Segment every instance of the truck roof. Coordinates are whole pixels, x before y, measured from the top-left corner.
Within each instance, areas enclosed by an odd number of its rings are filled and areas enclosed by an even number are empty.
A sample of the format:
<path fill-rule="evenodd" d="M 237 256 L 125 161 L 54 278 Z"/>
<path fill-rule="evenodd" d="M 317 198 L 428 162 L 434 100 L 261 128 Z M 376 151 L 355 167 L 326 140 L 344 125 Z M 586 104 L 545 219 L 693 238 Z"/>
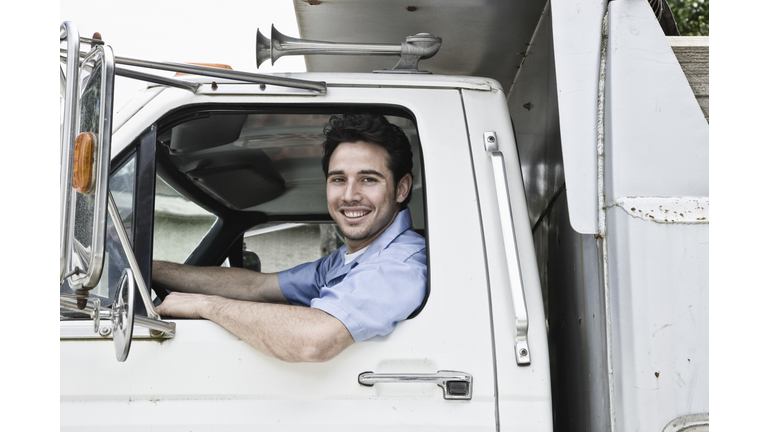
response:
<path fill-rule="evenodd" d="M 547 1 L 543 0 L 512 1 L 508 0 L 487 0 L 480 3 L 472 0 L 427 1 L 397 0 L 374 2 L 363 0 L 310 1 L 306 0 L 293 0 L 301 39 L 349 42 L 350 35 L 354 35 L 354 41 L 360 43 L 400 43 L 406 36 L 427 32 L 443 38 L 439 54 L 420 63 L 420 68 L 439 74 L 452 74 L 490 77 L 500 82 L 506 93 L 510 87 L 538 26 Z M 366 57 L 334 55 L 306 56 L 307 70 L 313 72 L 365 72 L 393 67 L 396 61 L 390 57 L 370 56 Z"/>
<path fill-rule="evenodd" d="M 329 86 L 367 86 L 375 86 L 410 87 L 427 88 L 457 88 L 489 91 L 494 90 L 502 90 L 501 85 L 495 79 L 469 76 L 439 75 L 430 73 L 416 74 L 388 73 L 336 73 L 287 72 L 283 73 L 266 73 L 260 74 L 273 77 L 281 77 L 319 82 L 324 82 Z M 186 81 L 199 83 L 238 84 L 253 86 L 258 88 L 259 84 L 245 82 L 237 80 L 188 75 L 183 75 L 176 78 Z"/>

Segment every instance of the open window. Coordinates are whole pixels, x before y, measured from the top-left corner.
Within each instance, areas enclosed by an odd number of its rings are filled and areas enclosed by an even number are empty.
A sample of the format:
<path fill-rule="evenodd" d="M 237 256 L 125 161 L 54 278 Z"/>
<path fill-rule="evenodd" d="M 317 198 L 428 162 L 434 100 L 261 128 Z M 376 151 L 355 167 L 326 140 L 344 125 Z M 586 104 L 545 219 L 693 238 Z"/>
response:
<path fill-rule="evenodd" d="M 411 115 L 403 110 L 386 107 L 279 107 L 259 108 L 210 106 L 175 113 L 163 120 L 158 128 L 157 165 L 158 175 L 155 212 L 154 256 L 175 256 L 177 263 L 183 255 L 184 262 L 193 265 L 225 265 L 274 272 L 319 259 L 341 246 L 343 240 L 327 210 L 325 177 L 321 168 L 323 128 L 331 116 L 350 111 L 370 111 L 384 114 L 390 122 L 401 127 L 410 140 L 414 157 L 412 198 L 409 204 L 415 230 L 425 236 L 424 198 L 420 144 L 417 128 Z M 169 190 L 196 208 L 185 216 L 175 213 L 177 207 L 159 204 Z M 190 242 L 197 242 L 193 251 L 188 250 Z M 204 216 L 207 212 L 216 220 Z"/>

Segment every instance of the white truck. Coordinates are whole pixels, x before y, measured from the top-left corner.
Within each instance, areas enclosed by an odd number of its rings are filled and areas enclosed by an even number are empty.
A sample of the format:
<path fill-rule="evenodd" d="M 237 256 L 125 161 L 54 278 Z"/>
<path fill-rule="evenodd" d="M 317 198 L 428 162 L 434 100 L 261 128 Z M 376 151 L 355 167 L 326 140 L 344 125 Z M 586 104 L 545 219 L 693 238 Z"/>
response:
<path fill-rule="evenodd" d="M 647 0 L 492 2 L 482 11 L 465 1 L 451 1 L 443 12 L 428 8 L 436 2 L 305 2 L 294 3 L 303 39 L 257 33 L 257 63 L 285 55 L 306 54 L 309 73 L 259 75 L 218 67 L 123 58 L 100 40 L 80 37 L 74 23 L 61 24 L 63 104 L 61 182 L 61 430 L 396 430 L 679 431 L 708 430 L 708 122 Z M 388 335 L 355 344 L 325 364 L 287 363 L 260 353 L 210 320 L 161 319 L 153 309 L 166 293 L 151 283 L 151 260 L 168 259 L 193 265 L 225 265 L 274 271 L 291 264 L 279 257 L 295 253 L 300 261 L 338 246 L 325 201 L 325 180 L 320 166 L 322 127 L 331 115 L 350 111 L 380 112 L 405 130 L 414 151 L 414 192 L 410 205 L 415 229 L 426 237 L 429 269 L 428 296 L 420 309 Z M 478 21 L 508 25 L 488 34 L 503 41 L 483 52 L 461 50 L 468 44 L 440 13 L 466 18 L 474 10 Z M 112 115 L 114 75 L 148 81 L 148 87 Z M 394 25 L 359 34 L 361 8 Z M 415 21 L 430 29 L 393 45 L 384 33 L 412 27 Z M 357 45 L 316 42 L 343 39 L 342 22 L 353 22 L 348 34 L 362 35 Z M 302 238 L 293 246 L 283 238 L 258 242 L 267 235 L 290 232 Z M 514 74 L 487 68 L 488 74 L 474 73 L 495 62 Z M 465 58 L 463 62 L 439 60 L 444 51 Z M 180 72 L 172 78 L 152 70 Z"/>

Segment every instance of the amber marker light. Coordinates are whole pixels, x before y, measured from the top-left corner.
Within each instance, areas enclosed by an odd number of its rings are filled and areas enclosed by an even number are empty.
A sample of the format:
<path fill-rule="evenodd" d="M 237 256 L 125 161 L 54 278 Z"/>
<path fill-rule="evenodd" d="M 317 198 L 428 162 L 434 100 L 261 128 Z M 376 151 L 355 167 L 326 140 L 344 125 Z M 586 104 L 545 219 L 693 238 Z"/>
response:
<path fill-rule="evenodd" d="M 234 70 L 230 66 L 225 64 L 209 63 L 186 63 L 189 64 L 196 65 L 229 70 Z M 187 73 L 182 72 L 178 72 L 174 75 L 176 76 L 183 75 L 187 75 Z"/>
<path fill-rule="evenodd" d="M 78 192 L 84 194 L 93 194 L 94 184 L 93 178 L 94 172 L 96 136 L 90 132 L 82 132 L 76 137 L 75 144 L 73 170 L 72 187 Z"/>

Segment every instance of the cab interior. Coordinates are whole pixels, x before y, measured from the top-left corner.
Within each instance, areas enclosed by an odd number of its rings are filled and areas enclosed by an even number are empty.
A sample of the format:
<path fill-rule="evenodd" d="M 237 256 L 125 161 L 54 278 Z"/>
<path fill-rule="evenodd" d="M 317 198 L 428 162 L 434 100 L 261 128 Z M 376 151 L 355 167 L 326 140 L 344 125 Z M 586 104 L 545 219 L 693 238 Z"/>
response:
<path fill-rule="evenodd" d="M 198 266 L 230 266 L 268 272 L 278 271 L 324 256 L 342 245 L 343 239 L 328 213 L 325 195 L 325 179 L 321 168 L 323 128 L 332 115 L 363 111 L 384 114 L 391 123 L 401 127 L 410 141 L 414 158 L 412 197 L 409 205 L 415 230 L 426 237 L 423 168 L 418 132 L 413 116 L 402 108 L 381 106 L 336 106 L 310 107 L 201 105 L 174 111 L 161 118 L 152 129 L 112 160 L 110 187 L 126 229 L 133 238 L 134 250 L 143 272 L 151 273 L 151 260 L 166 260 Z M 114 229 L 108 220 L 107 251 L 102 279 L 92 293 L 106 305 L 111 304 L 117 271 L 128 263 L 108 232 Z M 165 297 L 166 289 L 151 283 L 156 305 Z M 61 292 L 67 292 L 66 282 Z"/>

